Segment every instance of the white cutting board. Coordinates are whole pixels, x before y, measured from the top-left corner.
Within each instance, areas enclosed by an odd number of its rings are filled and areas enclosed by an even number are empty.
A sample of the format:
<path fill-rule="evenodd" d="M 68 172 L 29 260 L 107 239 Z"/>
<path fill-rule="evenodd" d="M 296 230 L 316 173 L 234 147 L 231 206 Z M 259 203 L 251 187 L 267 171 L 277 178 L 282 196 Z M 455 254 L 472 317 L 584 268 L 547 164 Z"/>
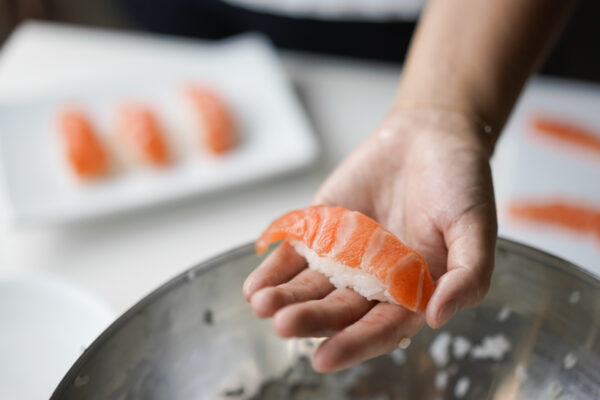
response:
<path fill-rule="evenodd" d="M 30 24 L 22 27 L 12 36 L 3 52 L 6 60 L 20 59 L 19 65 L 31 66 L 32 70 L 11 71 L 13 64 L 4 61 L 0 70 L 0 87 L 21 87 L 18 91 L 7 90 L 0 93 L 0 159 L 11 207 L 9 216 L 16 222 L 33 223 L 60 223 L 84 220 L 174 201 L 194 195 L 204 195 L 262 180 L 308 166 L 316 160 L 318 153 L 317 142 L 271 44 L 264 36 L 248 34 L 220 42 L 208 43 L 146 35 L 54 25 Z M 157 110 L 175 150 L 175 164 L 164 171 L 139 168 L 123 168 L 108 179 L 82 185 L 70 178 L 60 154 L 55 127 L 56 114 L 62 105 L 74 101 L 88 111 L 104 135 L 109 135 L 115 107 L 123 98 L 143 101 Z M 210 86 L 224 97 L 232 111 L 241 141 L 236 149 L 221 157 L 210 157 L 201 153 L 183 110 L 182 86 L 189 81 Z M 40 65 L 58 70 L 53 80 L 38 79 L 35 70 Z M 19 76 L 25 80 L 19 85 L 4 83 L 5 76 Z M 79 79 L 72 80 L 75 70 Z"/>
<path fill-rule="evenodd" d="M 559 256 L 600 275 L 600 239 L 592 235 L 574 233 L 563 228 L 544 225 L 520 223 L 507 215 L 507 208 L 511 201 L 521 199 L 536 199 L 545 200 L 564 199 L 591 205 L 600 211 L 600 154 L 579 150 L 574 146 L 532 134 L 531 119 L 538 114 L 561 120 L 578 123 L 593 129 L 600 136 L 600 86 L 581 82 L 540 78 L 533 81 L 523 94 L 497 148 L 498 159 L 493 163 L 495 177 L 502 175 L 503 180 L 497 179 L 497 196 L 500 235 L 528 244 Z"/>

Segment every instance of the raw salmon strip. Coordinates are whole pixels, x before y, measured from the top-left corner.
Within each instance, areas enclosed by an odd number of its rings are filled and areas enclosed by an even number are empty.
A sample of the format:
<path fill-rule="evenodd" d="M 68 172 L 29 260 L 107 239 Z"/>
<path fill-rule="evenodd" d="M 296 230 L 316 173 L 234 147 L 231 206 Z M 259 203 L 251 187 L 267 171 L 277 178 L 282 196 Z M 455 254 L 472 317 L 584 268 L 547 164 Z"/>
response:
<path fill-rule="evenodd" d="M 306 258 L 310 267 L 328 276 L 333 285 L 339 288 L 350 287 L 368 299 L 395 303 L 413 311 L 422 311 L 426 306 L 434 290 L 434 283 L 425 260 L 415 251 L 404 244 L 389 231 L 372 219 L 361 213 L 340 207 L 312 206 L 292 211 L 275 220 L 259 238 L 256 243 L 256 251 L 259 255 L 265 252 L 270 244 L 283 239 L 288 240 L 298 253 Z"/>
<path fill-rule="evenodd" d="M 600 133 L 594 132 L 587 128 L 571 124 L 548 118 L 538 118 L 534 120 L 534 131 L 540 134 L 560 140 L 600 154 Z"/>
<path fill-rule="evenodd" d="M 90 122 L 84 113 L 74 108 L 69 108 L 61 111 L 58 118 L 60 134 L 63 142 L 67 159 L 72 169 L 79 178 L 84 179 L 91 179 L 103 176 L 109 172 L 109 158 L 106 150 L 101 142 L 98 138 Z"/>
<path fill-rule="evenodd" d="M 133 158 L 143 163 L 155 166 L 164 166 L 170 164 L 171 159 L 164 134 L 157 119 L 154 114 L 149 108 L 139 104 L 129 103 L 121 106 L 118 110 L 117 121 L 117 133 L 127 151 L 131 154 Z"/>
<path fill-rule="evenodd" d="M 201 145 L 206 150 L 214 154 L 222 154 L 234 148 L 237 142 L 233 120 L 227 107 L 223 100 L 214 92 L 208 89 L 197 86 L 189 85 L 186 92 L 199 128 Z"/>
<path fill-rule="evenodd" d="M 563 227 L 583 233 L 593 233 L 600 239 L 600 209 L 595 209 L 589 206 L 575 203 L 568 203 L 558 200 L 549 202 L 535 201 L 527 201 L 515 202 L 509 206 L 509 214 L 514 217 L 523 220 L 554 225 Z"/>

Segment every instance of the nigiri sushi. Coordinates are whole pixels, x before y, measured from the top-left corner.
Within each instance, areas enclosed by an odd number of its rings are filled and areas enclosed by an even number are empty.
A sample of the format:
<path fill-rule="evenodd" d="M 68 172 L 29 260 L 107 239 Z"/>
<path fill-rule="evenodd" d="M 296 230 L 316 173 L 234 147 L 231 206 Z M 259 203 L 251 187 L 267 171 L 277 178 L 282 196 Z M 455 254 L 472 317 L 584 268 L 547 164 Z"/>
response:
<path fill-rule="evenodd" d="M 66 108 L 61 111 L 58 117 L 58 122 L 60 134 L 68 163 L 75 174 L 80 178 L 86 180 L 97 178 L 106 175 L 109 170 L 109 157 L 107 151 L 98 137 L 91 123 L 83 112 L 74 108 Z"/>
<path fill-rule="evenodd" d="M 117 112 L 117 134 L 126 149 L 136 161 L 146 164 L 161 167 L 170 164 L 171 158 L 164 133 L 156 117 L 150 108 L 143 105 L 132 103 L 121 105 Z"/>
<path fill-rule="evenodd" d="M 200 135 L 200 141 L 203 148 L 209 152 L 215 154 L 222 154 L 234 148 L 237 142 L 234 124 L 232 117 L 225 103 L 214 91 L 198 86 L 191 85 L 187 87 L 186 93 L 199 129 Z"/>
<path fill-rule="evenodd" d="M 404 244 L 389 231 L 372 219 L 361 213 L 340 207 L 320 206 L 312 206 L 290 212 L 275 220 L 262 234 L 257 241 L 255 246 L 257 254 L 265 253 L 270 244 L 286 238 L 295 250 L 308 261 L 309 267 L 328 276 L 332 284 L 338 288 L 349 287 L 368 299 L 390 302 L 401 305 L 412 311 L 422 311 L 426 306 L 433 292 L 435 286 L 426 261 L 415 251 Z"/>
<path fill-rule="evenodd" d="M 573 124 L 550 118 L 544 118 L 542 117 L 535 120 L 533 124 L 534 131 L 539 134 L 562 141 L 568 144 L 574 145 L 584 149 L 600 153 L 600 136 L 598 132 L 595 132 L 591 129 L 581 125 Z"/>
<path fill-rule="evenodd" d="M 521 220 L 535 222 L 563 227 L 575 231 L 583 233 L 595 233 L 600 239 L 600 209 L 596 209 L 580 202 L 566 202 L 562 200 L 555 200 L 553 201 L 529 201 L 513 202 L 508 209 L 509 215 Z"/>

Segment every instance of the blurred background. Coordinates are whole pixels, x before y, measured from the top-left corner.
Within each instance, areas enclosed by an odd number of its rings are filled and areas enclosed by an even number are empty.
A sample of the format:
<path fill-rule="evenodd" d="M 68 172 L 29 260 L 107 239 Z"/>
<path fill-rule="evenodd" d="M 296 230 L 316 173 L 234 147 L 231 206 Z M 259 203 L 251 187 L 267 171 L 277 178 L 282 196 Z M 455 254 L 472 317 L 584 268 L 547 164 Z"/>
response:
<path fill-rule="evenodd" d="M 202 261 L 254 240 L 269 220 L 289 210 L 308 204 L 321 182 L 384 118 L 394 97 L 403 59 L 424 1 L 406 0 L 404 9 L 393 1 L 346 0 L 353 4 L 389 4 L 396 8 L 392 19 L 372 8 L 364 19 L 337 12 L 334 1 L 215 0 L 0 0 L 0 171 L 5 179 L 0 188 L 0 398 L 47 398 L 73 362 L 104 328 L 154 289 Z M 578 1 L 570 19 L 538 75 L 527 85 L 500 139 L 492 161 L 501 236 L 545 250 L 600 276 L 600 233 L 578 233 L 569 228 L 516 222 L 506 216 L 509 202 L 529 197 L 546 199 L 562 198 L 590 206 L 592 214 L 600 215 L 600 167 L 598 154 L 537 132 L 531 121 L 537 116 L 552 129 L 600 138 L 600 23 L 600 2 L 593 0 Z M 108 120 L 119 96 L 126 92 L 152 103 L 164 116 L 172 111 L 177 84 L 195 74 L 218 87 L 240 121 L 241 145 L 225 163 L 201 157 L 196 146 L 183 146 L 187 152 L 164 173 L 132 168 L 96 185 L 80 186 L 66 180 L 55 151 L 56 132 L 52 125 L 57 109 L 75 93 L 97 120 Z M 548 295 L 561 304 L 595 306 L 585 292 L 569 286 L 569 299 Z M 271 9 L 273 3 L 284 5 L 305 3 L 314 5 L 314 10 Z M 210 181 L 204 196 L 187 196 Z M 156 198 L 167 204 L 160 207 L 145 207 Z M 100 136 L 114 133 L 104 125 Z M 257 30 L 268 36 L 243 35 Z M 565 307 L 565 315 L 580 315 Z M 238 35 L 229 41 L 213 40 Z M 173 142 L 180 139 L 172 129 Z"/>
<path fill-rule="evenodd" d="M 367 22 L 345 18 L 337 21 L 325 21 L 319 18 L 291 17 L 269 13 L 257 12 L 221 1 L 205 0 L 110 0 L 103 1 L 83 0 L 0 0 L 0 44 L 4 41 L 19 22 L 28 19 L 37 19 L 99 26 L 131 29 L 178 35 L 211 38 L 220 38 L 247 31 L 259 30 L 269 35 L 276 45 L 280 47 L 391 61 L 402 61 L 413 29 L 416 15 L 415 6 L 406 12 L 405 22 Z M 541 73 L 551 75 L 600 82 L 600 55 L 598 48 L 600 29 L 597 19 L 600 14 L 600 3 L 593 0 L 582 0 L 577 3 L 571 19 L 542 68 Z"/>

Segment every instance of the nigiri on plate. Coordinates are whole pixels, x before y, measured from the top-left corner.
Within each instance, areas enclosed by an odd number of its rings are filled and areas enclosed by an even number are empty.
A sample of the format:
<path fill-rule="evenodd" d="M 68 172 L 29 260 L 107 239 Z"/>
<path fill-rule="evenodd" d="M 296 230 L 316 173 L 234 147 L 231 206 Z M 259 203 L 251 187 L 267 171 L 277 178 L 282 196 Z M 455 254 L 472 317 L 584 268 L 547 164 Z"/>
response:
<path fill-rule="evenodd" d="M 194 118 L 196 121 L 199 133 L 201 145 L 205 151 L 214 154 L 222 154 L 228 152 L 236 146 L 237 140 L 234 123 L 231 113 L 224 101 L 215 91 L 202 86 L 190 84 L 186 88 L 186 93 Z"/>
<path fill-rule="evenodd" d="M 149 108 L 141 104 L 133 103 L 121 104 L 117 112 L 117 134 L 132 159 L 144 164 L 160 167 L 170 164 L 172 160 L 164 133 L 154 112 Z"/>
<path fill-rule="evenodd" d="M 7 97 L 0 101 L 0 171 L 8 199 L 7 217 L 16 224 L 55 224 L 76 223 L 151 208 L 162 207 L 184 199 L 209 197 L 256 182 L 307 168 L 319 159 L 319 144 L 303 109 L 294 94 L 275 50 L 264 38 L 250 34 L 220 42 L 195 44 L 193 51 L 177 42 L 144 39 L 144 50 L 150 57 L 160 59 L 160 69 L 151 63 L 113 58 L 109 55 L 98 57 L 113 73 L 91 78 L 89 74 L 72 78 L 82 84 L 75 85 L 58 83 L 43 96 Z M 70 178 L 72 165 L 60 147 L 63 141 L 58 132 L 57 113 L 66 102 L 82 107 L 106 150 L 108 169 L 106 178 L 74 185 Z M 119 138 L 116 129 L 116 108 L 123 102 L 132 101 L 151 108 L 164 134 L 171 161 L 163 167 L 156 167 L 133 154 Z M 214 154 L 203 145 L 202 116 L 184 91 L 189 83 L 204 90 L 209 87 L 226 109 L 225 126 L 232 126 L 235 140 L 226 152 Z M 126 34 L 107 35 L 102 32 L 82 31 L 70 36 L 53 30 L 43 37 L 55 37 L 74 62 L 81 51 L 74 48 L 89 41 L 107 49 L 118 49 L 121 54 L 138 54 L 139 40 Z M 247 79 L 247 74 L 239 74 L 240 67 L 252 73 L 252 79 Z M 127 46 L 136 41 L 134 52 Z M 86 67 L 72 69 L 86 72 Z M 79 39 L 68 42 L 67 36 Z"/>
<path fill-rule="evenodd" d="M 398 304 L 412 311 L 422 311 L 426 306 L 434 290 L 435 285 L 426 262 L 418 253 L 404 244 L 388 230 L 366 215 L 340 207 L 320 206 L 312 206 L 292 211 L 275 220 L 256 241 L 256 253 L 263 254 L 270 244 L 285 239 L 308 261 L 309 267 L 328 276 L 332 284 L 338 288 L 350 287 L 369 300 L 376 300 Z"/>
<path fill-rule="evenodd" d="M 600 134 L 589 127 L 574 123 L 570 123 L 549 117 L 542 116 L 535 119 L 533 123 L 534 132 L 540 136 L 560 141 L 568 145 L 574 146 L 577 148 L 600 154 Z"/>
<path fill-rule="evenodd" d="M 567 201 L 563 199 L 551 199 L 544 201 L 529 200 L 515 201 L 509 205 L 508 212 L 510 216 L 520 221 L 538 223 L 536 224 L 555 226 L 565 228 L 571 231 L 584 234 L 588 233 L 595 234 L 600 240 L 600 209 L 592 206 L 581 201 Z"/>
<path fill-rule="evenodd" d="M 73 107 L 69 107 L 61 110 L 58 116 L 58 123 L 61 141 L 64 149 L 65 156 L 69 165 L 76 176 L 83 180 L 89 180 L 98 178 L 106 175 L 109 171 L 109 157 L 108 152 L 99 138 L 94 128 L 87 115 L 82 111 Z"/>

